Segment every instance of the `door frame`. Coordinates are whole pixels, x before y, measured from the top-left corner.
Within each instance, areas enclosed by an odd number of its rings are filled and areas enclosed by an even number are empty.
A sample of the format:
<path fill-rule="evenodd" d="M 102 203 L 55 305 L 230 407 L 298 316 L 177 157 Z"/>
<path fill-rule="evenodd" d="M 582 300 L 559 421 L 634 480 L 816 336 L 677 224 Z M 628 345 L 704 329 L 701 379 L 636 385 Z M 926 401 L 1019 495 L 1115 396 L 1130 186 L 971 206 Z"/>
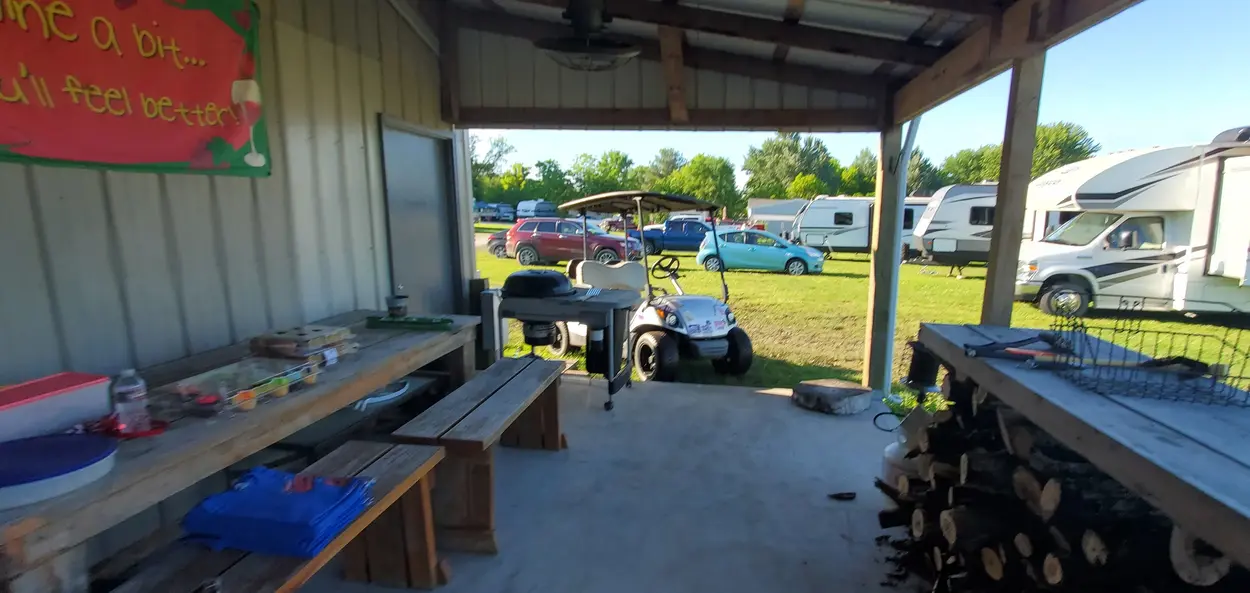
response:
<path fill-rule="evenodd" d="M 395 285 L 394 255 L 390 241 L 390 211 L 389 190 L 387 186 L 386 165 L 385 132 L 387 128 L 435 140 L 445 140 L 444 150 L 448 171 L 448 218 L 446 222 L 451 231 L 449 239 L 452 253 L 456 254 L 457 260 L 453 266 L 453 299 L 455 303 L 454 310 L 447 313 L 467 314 L 470 309 L 468 298 L 468 282 L 470 275 L 463 247 L 465 236 L 464 230 L 461 226 L 463 215 L 459 198 L 459 186 L 464 180 L 456 159 L 460 143 L 454 130 L 441 130 L 424 127 L 380 112 L 378 117 L 381 170 L 381 180 L 383 188 L 383 208 L 389 278 L 388 287 L 393 293 Z M 471 212 L 472 206 L 471 202 L 468 207 Z"/>

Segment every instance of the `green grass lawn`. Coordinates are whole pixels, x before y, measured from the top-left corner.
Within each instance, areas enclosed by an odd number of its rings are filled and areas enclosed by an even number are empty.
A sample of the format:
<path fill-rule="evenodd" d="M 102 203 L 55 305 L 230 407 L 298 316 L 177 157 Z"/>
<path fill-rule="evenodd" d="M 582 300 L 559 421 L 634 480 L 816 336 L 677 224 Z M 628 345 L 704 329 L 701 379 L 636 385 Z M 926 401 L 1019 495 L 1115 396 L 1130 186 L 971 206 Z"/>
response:
<path fill-rule="evenodd" d="M 867 256 L 842 255 L 826 264 L 823 274 L 794 277 L 781 274 L 743 271 L 725 273 L 730 292 L 729 304 L 752 341 L 756 359 L 749 373 L 740 378 L 716 375 L 706 361 L 684 363 L 679 381 L 766 387 L 791 387 L 801 380 L 833 377 L 859 381 L 864 356 L 869 264 Z M 901 271 L 895 341 L 895 380 L 905 375 L 910 354 L 905 342 L 915 338 L 921 322 L 977 323 L 984 285 L 985 268 L 966 267 L 963 280 L 947 276 L 945 267 L 930 267 L 931 274 L 922 274 L 920 265 L 904 265 Z M 687 293 L 720 296 L 718 276 L 695 266 L 693 254 L 679 254 L 682 267 L 681 284 Z M 1221 335 L 1225 329 L 1192 321 L 1178 315 L 1153 315 L 1142 322 L 1143 329 Z M 479 249 L 478 270 L 497 288 L 510 272 L 520 269 L 514 260 L 498 259 Z M 1025 327 L 1048 327 L 1052 319 L 1027 303 L 1015 303 L 1013 325 Z M 510 354 L 528 352 L 517 328 L 510 332 Z M 672 290 L 666 280 L 655 284 Z"/>
<path fill-rule="evenodd" d="M 512 227 L 514 223 L 502 222 L 479 222 L 474 225 L 474 233 L 494 233 L 502 230 L 506 230 Z"/>

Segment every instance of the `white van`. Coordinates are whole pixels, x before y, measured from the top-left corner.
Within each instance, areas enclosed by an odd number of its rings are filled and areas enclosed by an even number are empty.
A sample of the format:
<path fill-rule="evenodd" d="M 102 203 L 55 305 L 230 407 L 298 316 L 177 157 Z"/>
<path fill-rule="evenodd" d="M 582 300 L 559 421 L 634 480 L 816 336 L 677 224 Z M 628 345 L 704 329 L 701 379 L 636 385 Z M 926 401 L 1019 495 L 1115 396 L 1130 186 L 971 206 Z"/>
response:
<path fill-rule="evenodd" d="M 549 202 L 542 200 L 528 200 L 519 202 L 515 212 L 516 219 L 522 219 L 534 217 L 553 217 L 557 216 L 556 206 Z"/>
<path fill-rule="evenodd" d="M 963 266 L 973 262 L 987 262 L 995 210 L 997 185 L 993 183 L 945 186 L 936 192 L 913 230 L 913 243 L 921 252 L 925 258 L 936 263 L 952 266 Z"/>
<path fill-rule="evenodd" d="M 1117 308 L 1125 305 L 1148 310 L 1202 311 L 1244 311 L 1250 308 L 1250 290 L 1246 287 L 1250 233 L 1250 127 L 1223 132 L 1210 145 L 1134 150 L 1111 153 L 1069 165 L 1038 178 L 1029 187 L 1025 223 L 1033 239 L 1022 244 L 1015 291 L 1017 299 L 1036 302 L 1044 311 L 1082 313 L 1089 308 Z M 1056 223 L 1061 214 L 1072 218 L 1048 233 L 1046 228 Z"/>
<path fill-rule="evenodd" d="M 842 252 L 857 253 L 869 253 L 875 199 L 870 197 L 819 196 L 806 203 L 795 217 L 791 237 L 798 243 L 828 253 Z M 903 259 L 909 259 L 918 253 L 911 232 L 930 200 L 926 197 L 907 197 L 905 201 L 903 216 Z"/>

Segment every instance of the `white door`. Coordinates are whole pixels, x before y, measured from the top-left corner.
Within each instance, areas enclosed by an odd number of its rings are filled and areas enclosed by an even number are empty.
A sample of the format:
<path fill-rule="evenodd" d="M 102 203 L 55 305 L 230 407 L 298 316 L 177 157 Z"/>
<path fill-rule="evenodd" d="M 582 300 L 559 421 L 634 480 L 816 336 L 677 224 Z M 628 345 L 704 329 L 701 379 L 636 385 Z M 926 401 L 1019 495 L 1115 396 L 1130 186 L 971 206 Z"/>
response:
<path fill-rule="evenodd" d="M 1170 307 L 1176 264 L 1182 253 L 1173 253 L 1165 241 L 1165 218 L 1158 216 L 1137 216 L 1124 219 L 1106 236 L 1104 247 L 1116 261 L 1098 265 L 1090 269 L 1099 282 L 1099 296 L 1116 296 L 1142 299 L 1143 306 L 1148 309 L 1166 309 Z"/>

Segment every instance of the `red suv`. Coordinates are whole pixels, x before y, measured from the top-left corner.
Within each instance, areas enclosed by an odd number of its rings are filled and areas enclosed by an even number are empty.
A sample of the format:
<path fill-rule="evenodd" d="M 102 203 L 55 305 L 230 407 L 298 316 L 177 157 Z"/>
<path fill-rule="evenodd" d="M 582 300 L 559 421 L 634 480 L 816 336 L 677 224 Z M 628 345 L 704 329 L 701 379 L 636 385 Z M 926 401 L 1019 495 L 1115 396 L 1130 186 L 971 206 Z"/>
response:
<path fill-rule="evenodd" d="M 544 262 L 553 263 L 583 258 L 582 220 L 538 217 L 516 222 L 506 235 L 506 251 L 508 256 L 513 257 L 522 265 L 536 265 Z M 640 244 L 636 239 L 619 236 L 609 234 L 593 223 L 589 223 L 590 233 L 586 238 L 587 244 L 586 255 L 600 262 L 609 263 L 625 259 L 637 259 L 640 255 Z"/>

